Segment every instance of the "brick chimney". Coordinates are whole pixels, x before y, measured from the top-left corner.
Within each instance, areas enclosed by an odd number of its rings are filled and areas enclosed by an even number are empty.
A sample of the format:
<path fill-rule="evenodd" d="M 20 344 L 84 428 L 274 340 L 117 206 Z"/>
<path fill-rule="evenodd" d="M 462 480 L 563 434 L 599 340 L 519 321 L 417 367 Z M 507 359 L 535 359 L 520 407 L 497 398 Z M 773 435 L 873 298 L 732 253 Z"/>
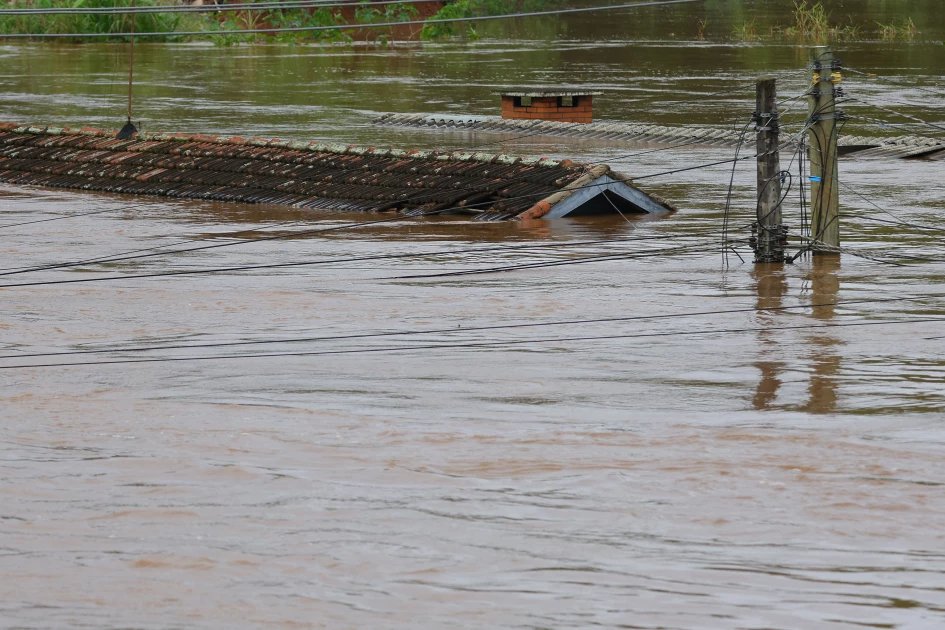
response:
<path fill-rule="evenodd" d="M 502 97 L 502 119 L 534 119 L 563 122 L 592 123 L 592 97 L 602 93 L 598 91 L 558 89 L 526 88 L 527 89 L 494 91 Z"/>

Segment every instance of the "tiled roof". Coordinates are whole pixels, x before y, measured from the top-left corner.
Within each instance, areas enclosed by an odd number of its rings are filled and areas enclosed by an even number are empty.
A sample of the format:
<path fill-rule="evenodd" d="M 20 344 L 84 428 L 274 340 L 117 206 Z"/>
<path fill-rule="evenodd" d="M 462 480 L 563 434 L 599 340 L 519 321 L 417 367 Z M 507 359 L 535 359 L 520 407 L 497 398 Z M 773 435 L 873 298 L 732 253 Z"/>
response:
<path fill-rule="evenodd" d="M 501 154 L 384 149 L 332 144 L 190 134 L 140 133 L 128 140 L 116 140 L 115 133 L 86 127 L 81 129 L 39 127 L 0 123 L 0 182 L 191 199 L 253 203 L 281 204 L 321 210 L 400 211 L 412 214 L 461 209 L 488 219 L 512 218 L 529 211 L 532 217 L 539 202 L 557 197 L 580 182 L 589 181 L 590 172 L 610 172 L 608 168 L 547 159 L 521 158 Z"/>

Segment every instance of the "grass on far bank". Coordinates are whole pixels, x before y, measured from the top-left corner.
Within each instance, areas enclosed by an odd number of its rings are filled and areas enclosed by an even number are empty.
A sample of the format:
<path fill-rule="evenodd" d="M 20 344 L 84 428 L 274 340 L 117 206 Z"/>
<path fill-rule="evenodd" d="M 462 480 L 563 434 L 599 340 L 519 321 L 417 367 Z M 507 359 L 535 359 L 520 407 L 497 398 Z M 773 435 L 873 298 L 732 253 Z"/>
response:
<path fill-rule="evenodd" d="M 5 34 L 121 33 L 131 31 L 131 16 L 119 14 L 62 14 L 44 15 L 30 14 L 28 15 L 0 15 L 0 37 Z M 176 30 L 188 30 L 200 20 L 193 18 L 199 14 L 150 14 L 138 14 L 135 18 L 136 30 L 146 32 L 164 32 L 171 33 Z M 132 0 L 79 0 L 70 4 L 57 0 L 15 0 L 4 4 L 4 8 L 13 9 L 91 8 L 105 8 L 128 7 Z M 178 4 L 169 0 L 137 0 L 136 6 L 157 6 Z"/>
<path fill-rule="evenodd" d="M 246 34 L 239 31 L 263 28 L 302 28 L 344 26 L 346 22 L 339 8 L 329 8 L 218 12 L 140 13 L 135 15 L 135 31 L 140 32 L 167 33 L 166 37 L 149 38 L 149 41 L 163 41 L 198 40 L 201 36 L 181 36 L 174 33 L 190 31 L 227 31 L 222 34 L 205 36 L 218 45 L 267 41 L 290 43 L 351 41 L 354 30 L 344 28 L 315 31 L 301 31 L 265 34 Z M 131 29 L 131 15 L 116 14 L 100 14 L 0 15 L 0 39 L 6 34 L 128 33 Z M 472 17 L 542 9 L 563 4 L 565 0 L 454 0 L 432 17 L 436 19 Z M 49 9 L 54 8 L 117 8 L 134 6 L 180 6 L 179 0 L 12 0 L 3 4 L 5 8 Z M 413 4 L 403 3 L 374 6 L 365 0 L 355 9 L 354 22 L 365 24 L 411 21 L 417 18 L 418 10 Z M 421 31 L 422 39 L 439 39 L 462 34 L 476 38 L 476 33 L 470 24 L 428 24 Z M 65 38 L 59 41 L 77 42 L 126 40 L 120 37 L 106 37 L 101 39 Z M 392 30 L 388 28 L 379 28 L 373 41 L 386 42 Z M 264 0 L 239 0 L 249 2 Z"/>
<path fill-rule="evenodd" d="M 832 22 L 831 15 L 820 1 L 809 5 L 808 0 L 794 0 L 793 18 L 795 23 L 785 26 L 777 26 L 770 28 L 768 33 L 764 35 L 760 34 L 754 20 L 750 20 L 734 27 L 734 37 L 743 41 L 757 41 L 762 39 L 791 38 L 806 42 L 846 41 L 865 38 L 867 34 L 862 25 Z M 907 18 L 901 21 L 888 24 L 877 23 L 879 29 L 875 34 L 882 40 L 913 40 L 918 33 L 912 18 Z M 699 36 L 704 32 L 704 25 L 699 25 Z"/>

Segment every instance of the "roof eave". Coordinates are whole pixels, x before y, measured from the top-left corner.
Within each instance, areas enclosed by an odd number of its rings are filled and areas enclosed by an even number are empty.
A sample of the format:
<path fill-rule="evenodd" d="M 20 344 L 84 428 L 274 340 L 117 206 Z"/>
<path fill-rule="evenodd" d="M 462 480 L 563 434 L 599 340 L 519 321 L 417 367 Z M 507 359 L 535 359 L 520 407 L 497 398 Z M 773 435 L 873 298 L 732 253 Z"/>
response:
<path fill-rule="evenodd" d="M 544 217 L 553 218 L 563 217 L 604 190 L 610 190 L 620 195 L 638 207 L 651 214 L 663 214 L 677 211 L 677 208 L 658 195 L 645 192 L 633 185 L 630 176 L 612 170 L 606 165 L 595 165 L 588 168 L 585 174 L 561 190 L 543 199 L 515 217 L 521 220 L 526 220 Z"/>

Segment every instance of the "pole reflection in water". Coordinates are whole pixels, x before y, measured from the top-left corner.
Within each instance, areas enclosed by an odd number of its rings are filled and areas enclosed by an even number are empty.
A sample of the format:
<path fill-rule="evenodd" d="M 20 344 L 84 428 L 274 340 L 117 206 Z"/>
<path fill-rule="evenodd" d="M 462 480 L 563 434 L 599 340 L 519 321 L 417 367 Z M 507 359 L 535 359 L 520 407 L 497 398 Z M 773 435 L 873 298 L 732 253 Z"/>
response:
<path fill-rule="evenodd" d="M 800 408 L 809 413 L 833 413 L 837 407 L 836 378 L 841 362 L 840 354 L 834 348 L 844 343 L 827 329 L 821 328 L 811 330 L 809 340 L 809 357 L 811 369 L 807 403 Z M 831 254 L 825 255 L 821 254 L 812 257 L 812 264 L 808 276 L 810 286 L 812 303 L 823 304 L 836 302 L 839 294 L 839 282 L 840 256 Z M 835 306 L 823 306 L 813 310 L 812 317 L 820 323 L 827 323 L 835 318 Z"/>
<path fill-rule="evenodd" d="M 769 409 L 775 401 L 782 382 L 780 376 L 785 367 L 784 361 L 780 359 L 779 353 L 784 351 L 778 346 L 777 331 L 767 330 L 760 330 L 758 334 L 758 359 L 754 364 L 761 374 L 752 402 L 753 409 Z M 788 288 L 783 264 L 779 263 L 756 264 L 751 274 L 756 286 L 757 298 L 756 305 L 757 309 L 768 309 L 781 307 L 783 298 Z M 779 312 L 758 310 L 758 328 L 778 326 Z"/>

